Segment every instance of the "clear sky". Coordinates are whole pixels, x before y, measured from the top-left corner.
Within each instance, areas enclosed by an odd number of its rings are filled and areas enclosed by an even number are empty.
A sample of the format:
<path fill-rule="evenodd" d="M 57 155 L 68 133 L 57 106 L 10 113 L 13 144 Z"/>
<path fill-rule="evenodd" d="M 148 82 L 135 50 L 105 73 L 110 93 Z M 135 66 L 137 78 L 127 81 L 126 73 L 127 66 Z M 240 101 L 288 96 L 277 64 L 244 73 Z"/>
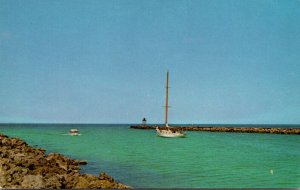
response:
<path fill-rule="evenodd" d="M 170 69 L 170 87 L 169 103 L 172 107 L 169 116 L 170 123 L 201 123 L 300 124 L 300 0 L 196 0 L 192 1 L 186 0 L 70 0 L 0 0 L 0 122 L 101 123 L 140 123 L 143 117 L 147 118 L 149 123 L 164 123 L 165 76 Z"/>

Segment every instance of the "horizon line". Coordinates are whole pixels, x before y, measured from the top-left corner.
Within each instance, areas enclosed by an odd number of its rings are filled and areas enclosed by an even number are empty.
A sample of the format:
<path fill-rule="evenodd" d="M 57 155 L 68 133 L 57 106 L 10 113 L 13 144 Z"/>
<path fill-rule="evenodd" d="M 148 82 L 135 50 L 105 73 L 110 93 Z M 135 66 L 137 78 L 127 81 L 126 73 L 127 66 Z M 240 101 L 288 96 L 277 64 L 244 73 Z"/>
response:
<path fill-rule="evenodd" d="M 142 123 L 82 123 L 56 122 L 51 123 L 51 122 L 11 122 L 0 122 L 0 124 L 53 124 L 72 125 L 83 125 L 81 124 L 88 125 L 142 125 Z M 272 123 L 268 124 L 264 123 L 170 123 L 170 125 L 300 125 L 300 124 L 296 124 L 278 123 Z M 145 125 L 164 125 L 164 123 L 148 123 Z"/>

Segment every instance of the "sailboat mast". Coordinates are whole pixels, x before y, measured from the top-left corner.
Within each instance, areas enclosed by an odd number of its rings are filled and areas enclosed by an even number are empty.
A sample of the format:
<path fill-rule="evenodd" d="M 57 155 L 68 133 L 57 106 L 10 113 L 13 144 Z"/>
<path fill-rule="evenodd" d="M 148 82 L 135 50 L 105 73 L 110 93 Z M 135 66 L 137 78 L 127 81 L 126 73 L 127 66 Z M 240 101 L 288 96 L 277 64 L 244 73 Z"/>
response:
<path fill-rule="evenodd" d="M 168 93 L 169 85 L 168 87 L 169 75 L 169 71 L 167 71 L 166 87 L 166 99 L 165 114 L 165 122 L 167 129 L 168 127 Z"/>

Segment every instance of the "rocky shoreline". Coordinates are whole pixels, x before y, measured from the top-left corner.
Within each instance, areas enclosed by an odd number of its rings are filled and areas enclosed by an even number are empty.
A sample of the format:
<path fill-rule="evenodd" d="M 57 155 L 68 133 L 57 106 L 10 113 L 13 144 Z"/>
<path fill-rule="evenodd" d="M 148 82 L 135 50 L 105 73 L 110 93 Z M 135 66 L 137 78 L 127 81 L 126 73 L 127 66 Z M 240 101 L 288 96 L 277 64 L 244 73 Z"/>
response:
<path fill-rule="evenodd" d="M 239 127 L 210 127 L 188 126 L 173 126 L 172 125 L 171 130 L 192 131 L 199 131 L 218 132 L 229 132 L 248 133 L 262 133 L 281 134 L 295 134 L 300 135 L 300 129 L 298 128 L 253 128 L 247 127 L 243 128 Z M 160 126 L 140 125 L 133 125 L 135 126 L 131 126 L 131 128 L 136 129 L 154 129 L 157 127 L 159 127 L 161 129 L 165 129 L 165 127 Z"/>
<path fill-rule="evenodd" d="M 87 163 L 84 161 L 74 160 L 66 157 L 60 154 L 55 153 L 45 154 L 45 149 L 39 148 L 34 148 L 30 146 L 24 141 L 18 138 L 11 138 L 0 133 L 0 188 L 31 188 L 29 189 L 35 188 L 39 189 L 43 188 L 52 189 L 96 188 L 104 188 L 125 189 L 131 187 L 119 183 L 105 173 L 100 173 L 98 177 L 90 174 L 80 174 L 80 165 Z"/>

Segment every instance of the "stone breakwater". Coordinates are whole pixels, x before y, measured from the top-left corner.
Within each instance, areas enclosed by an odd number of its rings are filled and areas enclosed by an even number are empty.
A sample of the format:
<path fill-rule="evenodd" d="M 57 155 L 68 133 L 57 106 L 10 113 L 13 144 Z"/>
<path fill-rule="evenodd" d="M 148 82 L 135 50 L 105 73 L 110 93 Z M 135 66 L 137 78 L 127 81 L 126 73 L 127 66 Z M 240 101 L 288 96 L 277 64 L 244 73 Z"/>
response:
<path fill-rule="evenodd" d="M 181 127 L 183 126 L 172 126 L 170 129 L 174 131 L 178 130 L 185 131 L 199 131 L 218 132 L 229 132 L 248 133 L 262 133 L 281 134 L 296 134 L 300 135 L 300 129 L 298 128 L 251 128 L 247 127 L 243 128 L 233 127 L 203 127 L 187 126 Z M 159 126 L 151 126 L 145 125 L 147 126 L 139 125 L 133 125 L 135 126 L 131 126 L 131 128 L 136 129 L 154 129 L 157 127 L 159 127 L 161 129 L 165 129 L 165 127 Z"/>
<path fill-rule="evenodd" d="M 6 135 L 0 134 L 0 188 L 33 188 L 62 189 L 85 188 L 105 188 L 124 189 L 130 187 L 117 182 L 105 173 L 100 173 L 98 177 L 90 174 L 80 174 L 80 164 L 86 164 L 86 161 L 73 160 L 62 155 L 55 153 L 45 154 L 45 149 L 39 148 L 34 148 L 30 146 L 23 140 L 16 138 L 10 138 Z"/>

